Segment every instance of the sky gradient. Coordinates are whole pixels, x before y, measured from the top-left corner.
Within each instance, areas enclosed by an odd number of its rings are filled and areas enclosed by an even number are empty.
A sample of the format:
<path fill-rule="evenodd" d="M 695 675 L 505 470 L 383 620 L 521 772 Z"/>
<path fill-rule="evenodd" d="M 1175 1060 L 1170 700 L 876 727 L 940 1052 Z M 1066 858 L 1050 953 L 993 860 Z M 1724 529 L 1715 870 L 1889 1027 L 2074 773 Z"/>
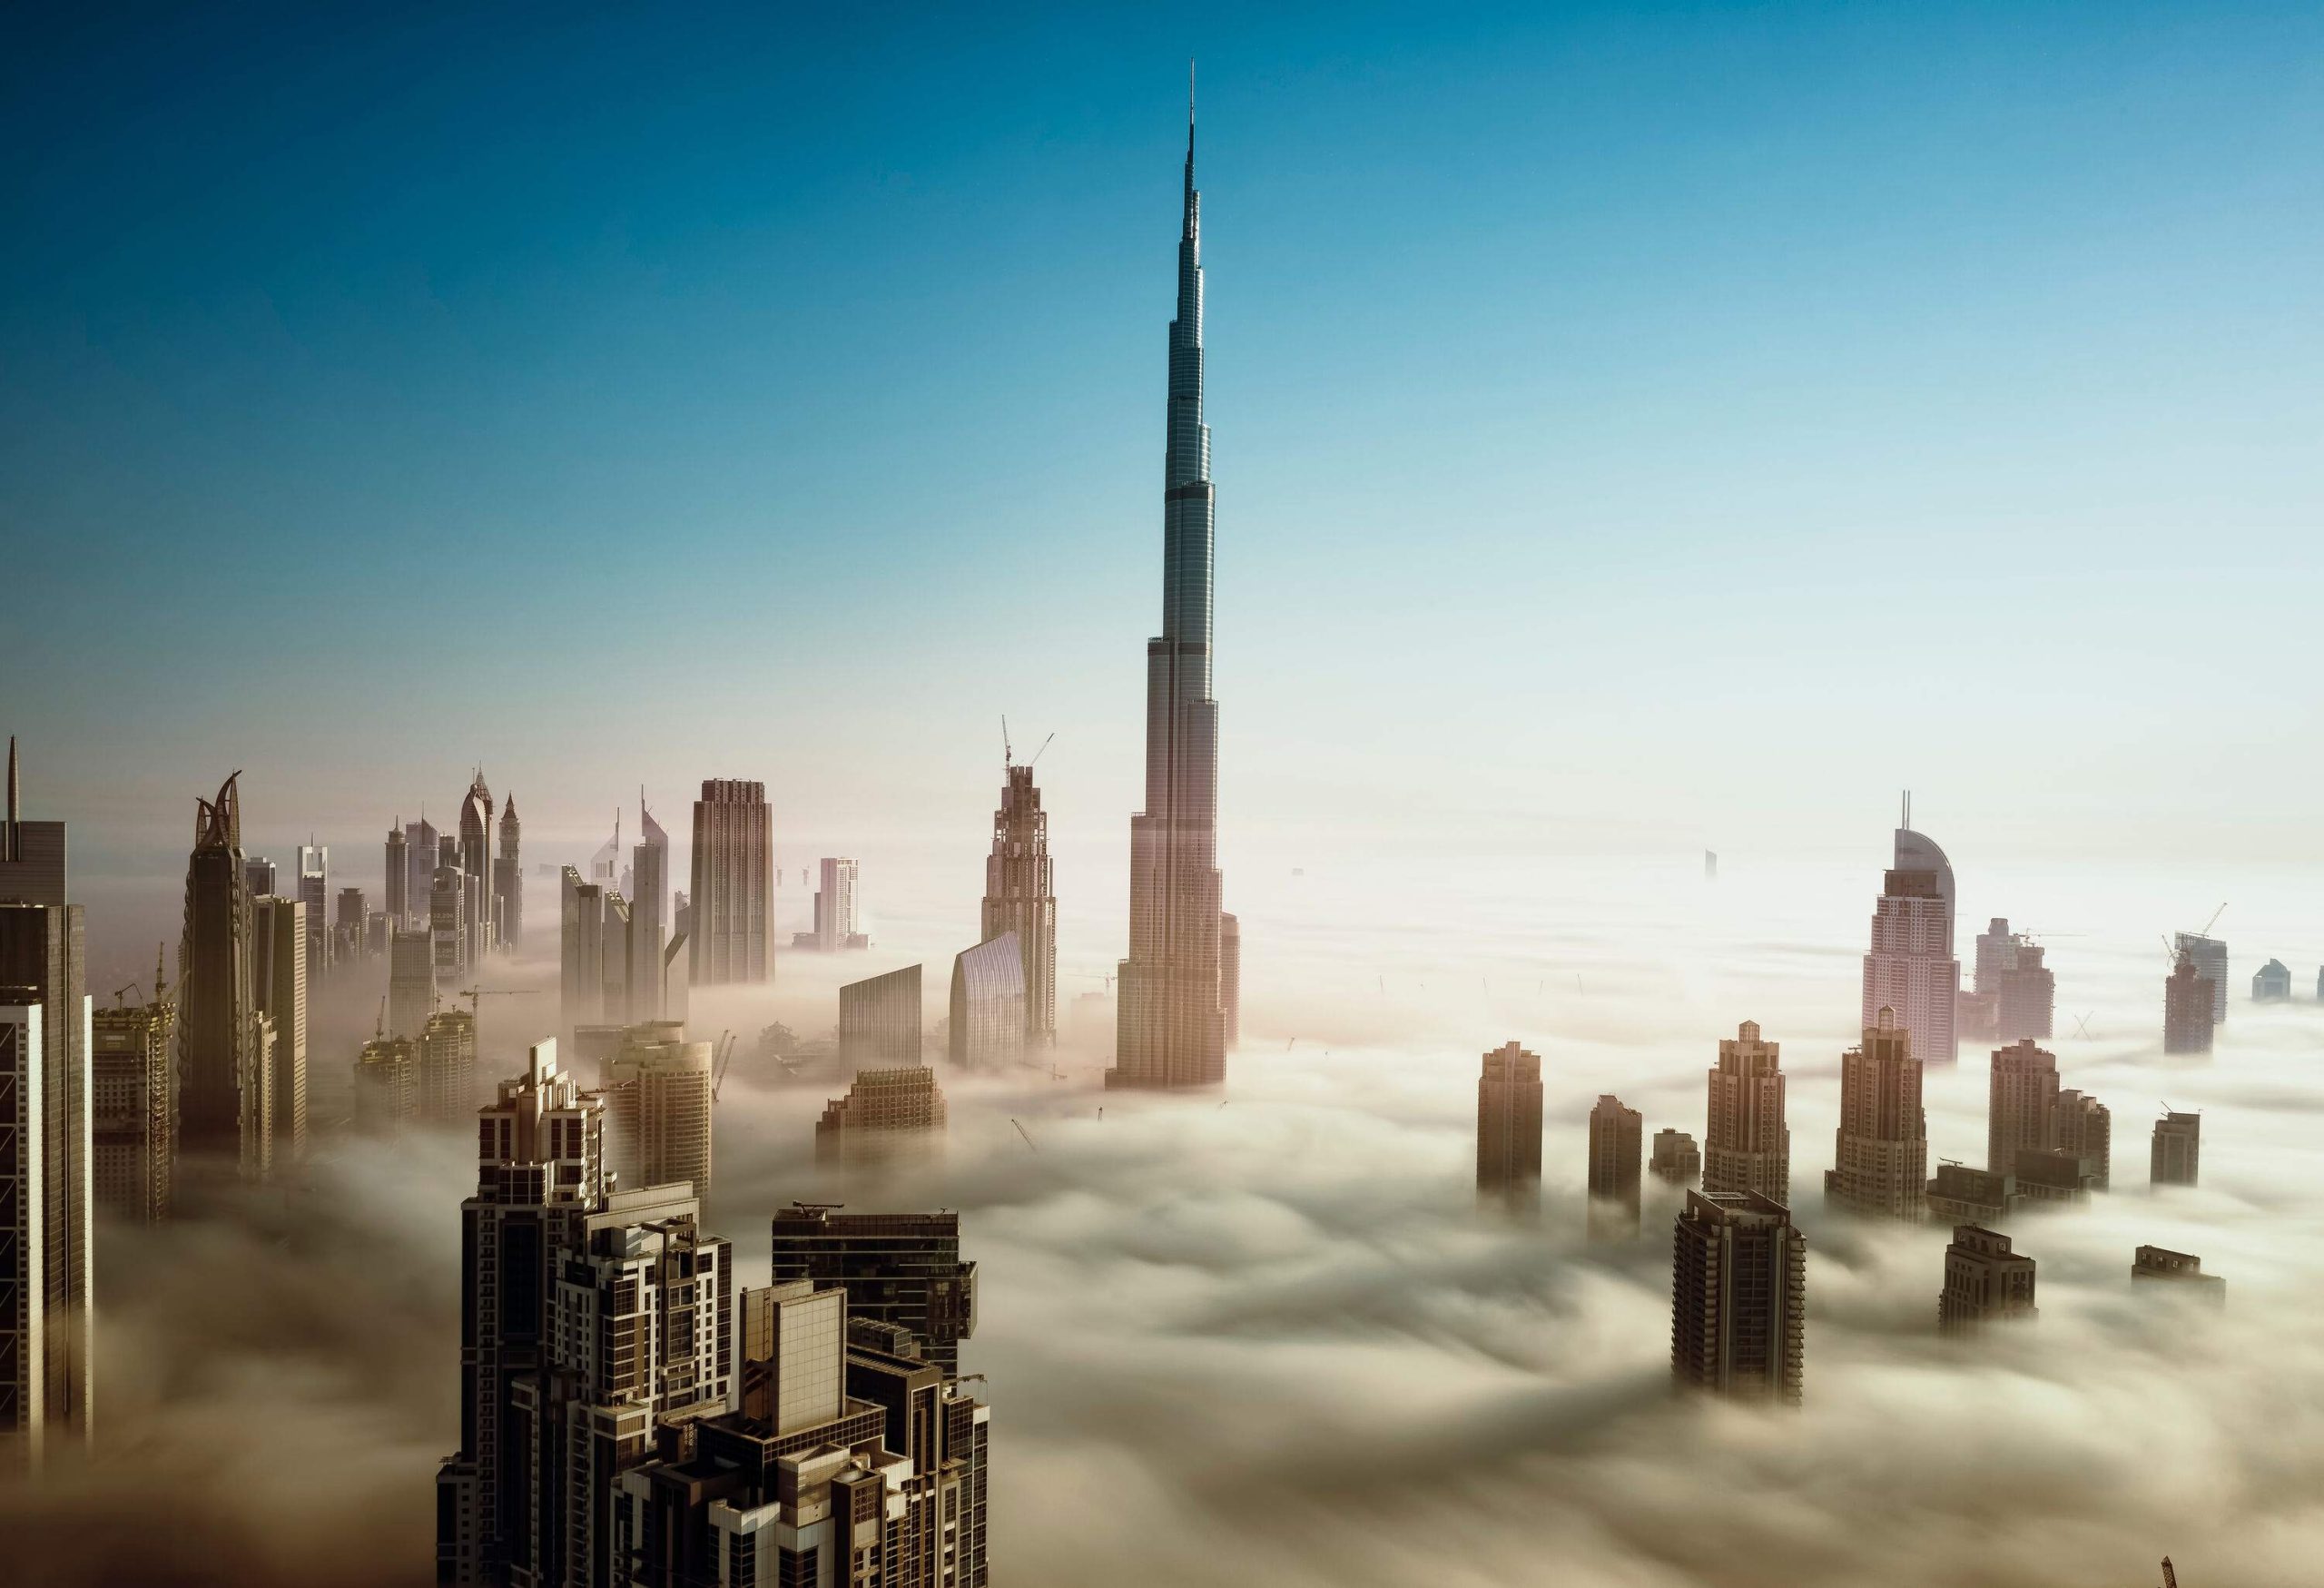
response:
<path fill-rule="evenodd" d="M 2323 761 L 2311 693 L 2324 418 L 2324 15 L 2309 5 L 1772 6 L 1198 8 L 1100 22 L 1076 8 L 817 14 L 737 7 L 334 15 L 265 7 L 121 27 L 47 18 L 0 64 L 0 132 L 26 154 L 0 175 L 0 498 L 6 727 L 26 737 L 34 814 L 69 816 L 83 875 L 179 866 L 194 796 L 245 766 L 253 846 L 281 853 L 310 828 L 371 871 L 389 819 L 449 812 L 472 762 L 521 801 L 535 856 L 575 859 L 645 781 L 675 838 L 702 776 L 767 780 L 784 864 L 909 840 L 980 847 L 998 784 L 998 717 L 1037 744 L 1060 841 L 1122 852 L 1137 791 L 1143 641 L 1157 623 L 1164 364 L 1187 54 L 1198 54 L 1216 480 L 1225 871 L 1327 841 L 1357 851 L 1852 852 L 1876 870 L 1900 785 L 1952 853 L 2262 859 L 2306 842 Z"/>

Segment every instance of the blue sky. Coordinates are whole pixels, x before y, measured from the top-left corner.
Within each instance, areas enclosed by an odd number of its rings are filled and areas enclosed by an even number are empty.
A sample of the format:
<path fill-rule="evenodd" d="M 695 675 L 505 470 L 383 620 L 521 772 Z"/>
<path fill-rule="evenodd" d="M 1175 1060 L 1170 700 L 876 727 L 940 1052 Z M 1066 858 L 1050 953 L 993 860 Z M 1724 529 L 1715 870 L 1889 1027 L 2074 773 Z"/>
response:
<path fill-rule="evenodd" d="M 80 821 L 84 855 L 182 846 L 194 794 L 248 766 L 254 825 L 368 847 L 390 816 L 451 801 L 479 758 L 545 834 L 584 832 L 645 780 L 669 811 L 703 775 L 763 776 L 811 852 L 872 832 L 977 832 L 993 797 L 996 717 L 1046 734 L 1059 826 L 1116 843 L 1136 796 L 1143 641 L 1158 612 L 1160 416 L 1186 56 L 1200 56 L 1228 849 L 1327 827 L 1374 843 L 1878 846 L 1903 784 L 1950 843 L 2272 853 L 2306 836 L 2318 771 L 2312 630 L 2324 488 L 2324 13 L 2310 5 L 1768 5 L 1180 8 L 1099 19 L 1077 9 L 661 7 L 320 15 L 296 7 L 51 23 L 0 61 L 10 162 L 0 183 L 0 501 L 8 726 L 37 745 L 43 801 Z"/>

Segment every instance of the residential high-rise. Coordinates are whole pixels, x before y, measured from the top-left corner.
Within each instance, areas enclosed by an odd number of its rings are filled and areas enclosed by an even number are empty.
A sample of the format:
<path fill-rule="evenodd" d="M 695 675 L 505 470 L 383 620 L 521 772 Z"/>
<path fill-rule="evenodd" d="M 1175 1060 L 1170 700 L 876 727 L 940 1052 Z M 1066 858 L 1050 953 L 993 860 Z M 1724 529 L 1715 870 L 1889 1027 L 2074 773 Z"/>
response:
<path fill-rule="evenodd" d="M 671 1427 L 668 1452 L 622 1475 L 613 1553 L 631 1563 L 632 1588 L 708 1588 L 711 1584 L 845 1584 L 852 1588 L 987 1588 L 987 1409 L 935 1365 L 921 1358 L 910 1335 L 867 1318 L 846 1318 L 844 1293 L 800 1281 L 743 1293 L 739 1410 Z"/>
<path fill-rule="evenodd" d="M 621 1011 L 608 1023 L 606 1018 L 603 995 L 606 918 L 604 886 L 584 881 L 576 868 L 566 866 L 560 877 L 560 1028 L 568 1035 L 583 1025 L 619 1023 Z"/>
<path fill-rule="evenodd" d="M 694 808 L 689 897 L 692 911 L 688 980 L 692 987 L 769 980 L 772 910 L 772 824 L 763 782 L 705 779 Z"/>
<path fill-rule="evenodd" d="M 2074 1089 L 2061 1090 L 2053 1107 L 2050 1142 L 2053 1148 L 2083 1160 L 2084 1171 L 2093 1177 L 2093 1189 L 2109 1189 L 2111 1183 L 2111 1117 L 2109 1110 L 2094 1099 Z"/>
<path fill-rule="evenodd" d="M 950 1060 L 957 1067 L 988 1072 L 1005 1072 L 1023 1061 L 1028 1040 L 1023 952 L 1013 931 L 1008 931 L 955 956 L 950 982 L 949 1037 Z"/>
<path fill-rule="evenodd" d="M 174 1091 L 172 1074 L 175 1012 L 158 958 L 150 1001 L 94 1011 L 92 1022 L 92 1179 L 94 1202 L 125 1222 L 156 1223 L 169 1217 L 175 1132 Z"/>
<path fill-rule="evenodd" d="M 1940 1329 L 1949 1334 L 1973 1333 L 1989 1323 L 2034 1317 L 2038 1312 L 2035 1303 L 2036 1266 L 2033 1258 L 2013 1252 L 2010 1238 L 1971 1223 L 1956 1226 L 1946 1251 L 1939 1309 Z"/>
<path fill-rule="evenodd" d="M 1974 994 L 1991 1012 L 1988 1027 L 1982 1032 L 2006 1043 L 2027 1038 L 2044 1041 L 2053 1035 L 2054 1020 L 2054 975 L 2044 966 L 2045 951 L 2027 934 L 2012 932 L 2005 918 L 1992 918 L 1988 931 L 1975 938 Z"/>
<path fill-rule="evenodd" d="M 2169 1054 L 2207 1053 L 2211 1050 L 2215 1021 L 2212 1013 L 2221 986 L 2200 973 L 2193 954 L 2182 947 L 2178 952 L 2177 962 L 2164 987 L 2164 1051 Z"/>
<path fill-rule="evenodd" d="M 680 1425 L 729 1410 L 734 1386 L 733 1267 L 728 1242 L 702 1231 L 700 1200 L 680 1184 L 615 1192 L 586 1218 L 576 1243 L 560 1250 L 552 1296 L 549 1359 L 541 1372 L 517 1380 L 510 1397 L 520 1417 L 543 1434 L 525 1445 L 528 1491 L 543 1497 L 531 1516 L 537 1536 L 525 1541 L 532 1563 L 511 1572 L 511 1583 L 529 1587 L 614 1588 L 630 1583 L 630 1548 L 614 1519 L 623 1474 L 656 1455 L 657 1420 L 674 1415 Z"/>
<path fill-rule="evenodd" d="M 949 1107 L 931 1070 L 922 1065 L 859 1070 L 846 1095 L 829 1101 L 814 1129 L 818 1161 L 867 1162 L 940 1147 L 948 1125 Z"/>
<path fill-rule="evenodd" d="M 249 889 L 253 897 L 275 896 L 279 893 L 277 864 L 269 858 L 258 855 L 245 855 L 242 867 Z"/>
<path fill-rule="evenodd" d="M 606 1065 L 603 1088 L 607 1108 L 609 1163 L 622 1186 L 689 1185 L 696 1197 L 709 1197 L 713 1162 L 714 1048 L 709 1041 L 686 1041 L 683 1021 L 635 1023 L 624 1029 L 618 1050 Z"/>
<path fill-rule="evenodd" d="M 478 1103 L 476 1093 L 477 1034 L 475 1015 L 469 1011 L 454 1009 L 438 1011 L 428 1018 L 417 1044 L 413 1074 L 413 1116 L 422 1122 L 464 1126 L 474 1118 Z"/>
<path fill-rule="evenodd" d="M 362 957 L 365 952 L 364 925 L 366 914 L 365 897 L 359 887 L 343 886 L 338 892 L 332 925 L 333 961 L 350 961 Z"/>
<path fill-rule="evenodd" d="M 633 1021 L 656 1021 L 664 1018 L 662 965 L 669 934 L 670 895 L 667 836 L 646 807 L 641 786 L 641 839 L 633 851 L 633 872 L 635 892 L 629 895 L 631 977 L 628 1019 Z"/>
<path fill-rule="evenodd" d="M 1007 764 L 1000 804 L 994 813 L 991 848 L 986 865 L 986 887 L 980 909 L 980 937 L 987 942 L 1010 932 L 1021 956 L 1025 1039 L 1036 1050 L 1054 1045 L 1056 1031 L 1056 902 L 1045 814 L 1030 765 Z"/>
<path fill-rule="evenodd" d="M 2026 1039 L 1993 1051 L 1989 1088 L 1987 1170 L 1995 1173 L 2012 1173 L 2017 1151 L 2022 1147 L 2045 1148 L 2053 1144 L 2053 1118 L 2060 1093 L 2054 1056 Z"/>
<path fill-rule="evenodd" d="M 438 1583 L 464 1585 L 497 1584 L 534 1565 L 540 1506 L 554 1505 L 560 1495 L 532 1493 L 529 1454 L 547 1434 L 534 1406 L 517 1405 L 517 1386 L 549 1367 L 554 1341 L 552 1303 L 565 1250 L 580 1246 L 589 1214 L 604 1207 L 604 1102 L 558 1070 L 554 1041 L 533 1045 L 525 1075 L 500 1083 L 496 1101 L 478 1112 L 478 1189 L 462 1205 L 461 1433 L 459 1452 L 443 1462 L 438 1475 Z"/>
<path fill-rule="evenodd" d="M 0 1461 L 36 1469 L 49 1448 L 89 1439 L 92 1353 L 91 1001 L 86 991 L 83 907 L 67 902 L 65 824 L 23 820 L 17 749 L 12 737 L 0 826 Z"/>
<path fill-rule="evenodd" d="M 1600 1095 L 1589 1118 L 1588 1148 L 1589 1232 L 1593 1239 L 1620 1239 L 1637 1234 L 1640 1222 L 1642 1114 L 1623 1105 L 1615 1095 Z"/>
<path fill-rule="evenodd" d="M 226 780 L 214 801 L 199 800 L 195 841 L 189 861 L 178 982 L 180 1170 L 212 1167 L 255 1179 L 264 1174 L 271 1142 L 271 1032 L 255 1000 L 255 921 L 240 849 L 239 772 Z"/>
<path fill-rule="evenodd" d="M 399 1136 L 417 1119 L 419 1047 L 410 1038 L 379 1037 L 364 1043 L 354 1064 L 351 1084 L 353 1121 L 357 1129 L 369 1135 Z"/>
<path fill-rule="evenodd" d="M 1910 1033 L 1896 1022 L 1894 1011 L 1885 1007 L 1876 1012 L 1876 1024 L 1864 1031 L 1862 1044 L 1842 1055 L 1841 1121 L 1836 1131 L 1835 1164 L 1824 1181 L 1827 1199 L 1854 1211 L 1916 1222 L 1923 1217 L 1927 1173 L 1926 1128 L 1922 1099 L 1923 1066 L 1912 1051 Z"/>
<path fill-rule="evenodd" d="M 2291 977 L 2289 969 L 2279 960 L 2271 959 L 2253 976 L 2252 995 L 2254 1001 L 2289 1001 L 2291 997 Z"/>
<path fill-rule="evenodd" d="M 2078 1154 L 2058 1147 L 2042 1148 L 2021 1147 L 2017 1151 L 2010 1180 L 2017 1203 L 2049 1202 L 2086 1203 L 2093 1192 L 2102 1188 L 2093 1165 Z"/>
<path fill-rule="evenodd" d="M 1542 1088 L 1539 1057 L 1513 1041 L 1484 1054 L 1478 1088 L 1476 1183 L 1480 1200 L 1496 1200 L 1515 1210 L 1528 1211 L 1538 1204 L 1542 1144 Z"/>
<path fill-rule="evenodd" d="M 411 873 L 409 840 L 399 820 L 388 830 L 384 844 L 383 890 L 384 908 L 391 927 L 407 923 L 411 912 Z"/>
<path fill-rule="evenodd" d="M 864 1069 L 917 1065 L 922 1059 L 922 1013 L 921 967 L 917 964 L 842 986 L 839 997 L 838 1045 L 842 1073 L 852 1076 Z"/>
<path fill-rule="evenodd" d="M 1162 632 L 1147 643 L 1144 810 L 1132 818 L 1128 955 L 1119 965 L 1116 1064 L 1106 1074 L 1108 1087 L 1157 1089 L 1214 1086 L 1225 1081 L 1226 1021 L 1220 977 L 1221 879 L 1216 862 L 1218 706 L 1213 694 L 1213 613 L 1215 507 L 1204 407 L 1203 282 L 1191 104 L 1177 269 L 1177 314 L 1169 329 Z"/>
<path fill-rule="evenodd" d="M 440 862 L 440 833 L 423 817 L 420 821 L 404 825 L 408 867 L 406 887 L 407 912 L 415 923 L 425 924 L 434 873 Z"/>
<path fill-rule="evenodd" d="M 257 1009 L 271 1024 L 273 1036 L 269 1075 L 270 1167 L 284 1171 L 304 1159 L 308 1120 L 307 1080 L 309 1011 L 309 972 L 312 960 L 308 906 L 300 901 L 262 897 L 252 902 L 252 997 Z"/>
<path fill-rule="evenodd" d="M 493 889 L 495 915 L 503 946 L 513 952 L 520 943 L 522 925 L 523 878 L 520 857 L 521 827 L 511 792 L 503 808 L 499 824 L 499 853 L 494 861 Z"/>
<path fill-rule="evenodd" d="M 1989 1172 L 1955 1162 L 1942 1162 L 1925 1189 L 1925 1207 L 1930 1218 L 1969 1223 L 1998 1222 L 2005 1218 L 2021 1201 L 2013 1172 Z"/>
<path fill-rule="evenodd" d="M 2151 1144 L 2151 1184 L 2192 1186 L 2199 1184 L 2201 1115 L 2197 1113 L 2168 1111 L 2153 1125 Z"/>
<path fill-rule="evenodd" d="M 1690 1133 L 1665 1128 L 1655 1134 L 1649 1169 L 1657 1178 L 1675 1186 L 1692 1185 L 1701 1174 L 1701 1159 L 1696 1140 Z"/>
<path fill-rule="evenodd" d="M 1961 970 L 1954 951 L 1955 881 L 1948 860 L 1934 841 L 1905 825 L 1895 831 L 1893 857 L 1872 921 L 1871 945 L 1863 961 L 1860 1020 L 1863 1029 L 1874 1029 L 1880 1008 L 1891 1008 L 1923 1063 L 1951 1064 L 1957 1057 L 1955 1020 Z"/>
<path fill-rule="evenodd" d="M 2224 1306 L 2226 1283 L 2221 1276 L 2202 1274 L 2200 1257 L 2143 1244 L 2135 1249 L 2132 1275 L 2134 1291 L 2144 1282 L 2180 1287 L 2184 1293 L 2214 1306 Z"/>
<path fill-rule="evenodd" d="M 1758 1192 L 1690 1191 L 1674 1226 L 1671 1362 L 1675 1383 L 1735 1398 L 1800 1404 L 1804 1366 L 1805 1242 L 1782 1205 Z"/>
<path fill-rule="evenodd" d="M 304 924 L 307 944 L 308 973 L 310 981 L 319 980 L 331 966 L 333 943 L 329 926 L 330 873 L 328 847 L 310 843 L 298 846 L 299 900 L 304 906 Z"/>
<path fill-rule="evenodd" d="M 1708 1072 L 1709 1096 L 1702 1182 L 1705 1192 L 1756 1192 L 1778 1204 L 1788 1204 L 1788 1140 L 1784 1076 L 1779 1066 L 1779 1043 L 1763 1041 L 1757 1022 L 1743 1021 L 1735 1039 L 1719 1041 L 1718 1063 Z"/>
<path fill-rule="evenodd" d="M 387 1031 L 391 1035 L 417 1039 L 436 1002 L 432 937 L 428 931 L 396 927 L 389 938 L 389 975 L 387 1012 Z"/>
<path fill-rule="evenodd" d="M 463 970 L 472 970 L 497 942 L 492 912 L 494 877 L 491 849 L 493 832 L 494 802 L 479 766 L 462 802 L 458 820 L 459 857 L 464 908 L 469 929 Z"/>
<path fill-rule="evenodd" d="M 428 893 L 428 927 L 431 942 L 431 962 L 437 991 L 460 988 L 474 962 L 473 944 L 478 923 L 470 912 L 470 891 L 467 873 L 456 864 L 447 863 L 435 868 Z"/>
<path fill-rule="evenodd" d="M 2174 935 L 2175 951 L 2191 957 L 2196 974 L 2211 983 L 2212 1001 L 2211 1014 L 2214 1024 L 2223 1022 L 2227 1011 L 2227 990 L 2230 981 L 2229 950 L 2225 942 L 2204 934 L 2181 932 Z"/>
<path fill-rule="evenodd" d="M 795 1204 L 773 1217 L 772 1277 L 777 1283 L 811 1279 L 819 1288 L 836 1286 L 846 1290 L 848 1313 L 905 1328 L 923 1346 L 928 1359 L 950 1375 L 958 1374 L 960 1341 L 974 1335 L 977 1264 L 960 1256 L 960 1215 L 955 1212 L 887 1213 L 849 1212 L 825 1205 Z"/>

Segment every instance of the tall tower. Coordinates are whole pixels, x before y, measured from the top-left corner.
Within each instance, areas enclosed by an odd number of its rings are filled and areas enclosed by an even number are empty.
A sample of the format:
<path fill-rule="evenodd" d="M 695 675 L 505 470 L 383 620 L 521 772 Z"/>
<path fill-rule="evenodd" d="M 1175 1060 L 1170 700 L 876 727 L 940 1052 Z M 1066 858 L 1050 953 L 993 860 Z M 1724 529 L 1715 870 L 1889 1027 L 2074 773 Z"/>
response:
<path fill-rule="evenodd" d="M 980 920 L 980 941 L 990 941 L 1013 932 L 1022 964 L 1027 1046 L 1040 1049 L 1054 1044 L 1056 1025 L 1056 900 L 1047 842 L 1047 824 L 1030 765 L 1007 764 L 1000 806 L 996 810 Z"/>
<path fill-rule="evenodd" d="M 1623 1105 L 1617 1096 L 1601 1093 L 1589 1118 L 1588 1149 L 1589 1231 L 1592 1239 L 1620 1239 L 1635 1235 L 1640 1228 L 1641 1199 L 1642 1114 Z"/>
<path fill-rule="evenodd" d="M 1671 1357 L 1674 1380 L 1680 1385 L 1740 1399 L 1800 1404 L 1804 1365 L 1805 1243 L 1783 1205 L 1754 1192 L 1689 1192 L 1674 1226 Z"/>
<path fill-rule="evenodd" d="M 519 944 L 522 921 L 522 874 L 520 856 L 520 824 L 511 792 L 503 808 L 499 826 L 499 853 L 494 863 L 494 891 L 497 919 L 502 944 L 513 952 Z"/>
<path fill-rule="evenodd" d="M 1896 1022 L 1892 1010 L 1882 1008 L 1876 1025 L 1865 1031 L 1861 1045 L 1843 1054 L 1840 1120 L 1835 1137 L 1835 1167 L 1825 1175 L 1827 1198 L 1853 1211 L 1916 1222 L 1924 1216 L 1926 1176 L 1926 1134 L 1923 1100 L 1923 1067 L 1912 1050 L 1910 1032 Z"/>
<path fill-rule="evenodd" d="M 1191 91 L 1175 318 L 1169 330 L 1162 633 L 1147 645 L 1145 809 L 1132 819 L 1129 954 L 1120 964 L 1116 1064 L 1106 1077 L 1109 1088 L 1177 1088 L 1218 1085 L 1225 1080 L 1226 1017 L 1221 1000 L 1220 953 L 1222 883 L 1216 862 L 1218 706 L 1212 694 L 1215 504 L 1204 412 L 1203 279 L 1200 261 L 1199 200 L 1194 179 L 1194 121 Z"/>
<path fill-rule="evenodd" d="M 271 1143 L 271 1031 L 255 1001 L 255 918 L 241 862 L 238 771 L 222 785 L 214 801 L 198 801 L 195 844 L 190 855 L 179 968 L 180 1144 L 188 1159 L 209 1159 L 253 1179 L 263 1173 Z"/>
<path fill-rule="evenodd" d="M 1757 1192 L 1778 1203 L 1788 1205 L 1788 1138 L 1784 1077 L 1779 1068 L 1779 1044 L 1762 1041 L 1757 1022 L 1744 1021 L 1734 1040 L 1720 1040 L 1718 1063 L 1709 1073 L 1709 1099 L 1702 1182 L 1707 1192 Z"/>
<path fill-rule="evenodd" d="M 329 928 L 330 873 L 328 847 L 310 843 L 298 848 L 299 900 L 304 904 L 309 981 L 318 983 L 331 963 L 333 944 Z"/>
<path fill-rule="evenodd" d="M 771 813 L 761 781 L 704 779 L 693 813 L 688 982 L 690 986 L 764 981 L 770 978 L 772 866 Z"/>
<path fill-rule="evenodd" d="M 310 982 L 304 944 L 311 941 L 305 902 L 271 897 L 251 901 L 251 989 L 253 1007 L 271 1022 L 273 1039 L 266 1090 L 269 1096 L 270 1166 L 287 1169 L 304 1157 L 307 1125 L 307 1073 Z"/>
<path fill-rule="evenodd" d="M 2028 1039 L 1993 1051 L 1989 1092 L 1987 1172 L 1999 1175 L 2014 1174 L 2017 1152 L 2023 1149 L 2043 1149 L 2053 1145 L 2053 1118 L 2061 1096 L 2054 1056 Z"/>
<path fill-rule="evenodd" d="M 491 848 L 494 800 L 478 767 L 462 803 L 458 823 L 460 869 L 463 874 L 464 913 L 469 925 L 464 969 L 473 969 L 497 941 L 492 908 L 493 877 Z"/>
<path fill-rule="evenodd" d="M 1905 825 L 1894 832 L 1893 866 L 1886 873 L 1872 923 L 1870 948 L 1863 959 L 1860 1028 L 1874 1029 L 1881 1008 L 1893 1009 L 1898 1022 L 1910 1033 L 1913 1050 L 1925 1063 L 1951 1064 L 1956 1060 L 1955 1011 L 1961 970 L 1954 950 L 1955 881 L 1948 859 L 1933 841 Z"/>
<path fill-rule="evenodd" d="M 410 912 L 410 872 L 408 836 L 399 819 L 387 832 L 384 853 L 384 909 L 389 922 L 389 930 L 406 923 Z"/>
<path fill-rule="evenodd" d="M 645 790 L 641 787 L 640 842 L 632 850 L 635 894 L 631 898 L 631 986 L 629 1017 L 634 1022 L 662 1019 L 663 959 L 667 938 L 670 901 L 667 836 L 645 804 Z"/>
<path fill-rule="evenodd" d="M 1539 1057 L 1512 1041 L 1484 1054 L 1478 1089 L 1477 1186 L 1480 1202 L 1498 1200 L 1514 1211 L 1529 1211 L 1538 1204 L 1542 1144 L 1542 1091 Z"/>

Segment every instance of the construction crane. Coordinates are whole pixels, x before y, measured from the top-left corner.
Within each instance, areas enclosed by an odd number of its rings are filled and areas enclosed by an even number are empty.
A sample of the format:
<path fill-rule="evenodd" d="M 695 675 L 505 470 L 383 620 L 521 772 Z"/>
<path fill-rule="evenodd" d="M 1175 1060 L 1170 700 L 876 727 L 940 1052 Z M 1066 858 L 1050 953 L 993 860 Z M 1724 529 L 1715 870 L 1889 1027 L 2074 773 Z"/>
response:
<path fill-rule="evenodd" d="M 1039 1149 L 1029 1134 L 1015 1118 L 1011 1117 L 1009 1121 L 1029 1149 L 1037 1153 Z"/>
<path fill-rule="evenodd" d="M 117 1008 L 126 1007 L 125 994 L 133 991 L 143 992 L 142 984 L 135 981 L 114 990 L 113 995 L 115 999 Z"/>
<path fill-rule="evenodd" d="M 734 1052 L 737 1038 L 734 1032 L 730 1029 L 722 1032 L 714 1063 L 712 1097 L 714 1103 L 717 1100 L 721 1088 Z"/>
<path fill-rule="evenodd" d="M 482 996 L 538 996 L 541 991 L 537 989 L 489 989 L 473 985 L 470 989 L 462 990 L 455 995 L 470 1001 L 472 1019 L 480 1015 L 479 1003 Z"/>
<path fill-rule="evenodd" d="M 2161 1562 L 2163 1582 L 2163 1588 L 2177 1588 L 2175 1571 L 2170 1558 L 2166 1556 Z"/>
<path fill-rule="evenodd" d="M 375 1041 L 384 1041 L 385 1031 L 385 1021 L 388 1006 L 388 999 L 384 994 L 380 1001 L 379 1011 L 375 1025 Z"/>

